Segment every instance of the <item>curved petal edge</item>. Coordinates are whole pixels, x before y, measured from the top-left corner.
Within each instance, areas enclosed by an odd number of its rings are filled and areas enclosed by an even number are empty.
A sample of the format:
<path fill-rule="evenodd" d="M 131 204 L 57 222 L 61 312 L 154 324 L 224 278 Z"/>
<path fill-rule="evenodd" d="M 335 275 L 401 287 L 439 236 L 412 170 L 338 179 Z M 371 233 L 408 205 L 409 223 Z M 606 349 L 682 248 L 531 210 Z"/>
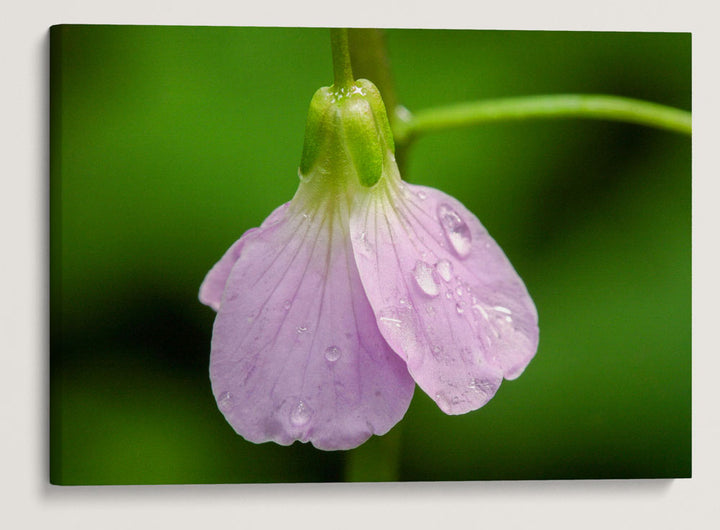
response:
<path fill-rule="evenodd" d="M 353 258 L 348 232 L 347 208 L 331 199 L 329 203 L 303 211 L 301 207 L 285 209 L 276 220 L 244 235 L 239 256 L 231 267 L 213 330 L 210 372 L 213 391 L 220 409 L 234 429 L 247 440 L 258 443 L 272 440 L 286 446 L 298 439 L 325 450 L 348 449 L 358 446 L 374 434 L 385 434 L 404 416 L 413 394 L 414 384 L 405 364 L 390 348 L 380 332 L 362 286 Z"/>
<path fill-rule="evenodd" d="M 407 362 L 410 373 L 421 388 L 448 414 L 461 414 L 481 407 L 494 396 L 503 379 L 513 379 L 519 376 L 536 353 L 539 338 L 537 311 L 522 281 L 503 252 L 474 215 L 455 199 L 436 189 L 403 183 L 398 177 L 388 179 L 359 198 L 350 220 L 351 237 L 359 274 L 383 336 L 398 355 Z"/>

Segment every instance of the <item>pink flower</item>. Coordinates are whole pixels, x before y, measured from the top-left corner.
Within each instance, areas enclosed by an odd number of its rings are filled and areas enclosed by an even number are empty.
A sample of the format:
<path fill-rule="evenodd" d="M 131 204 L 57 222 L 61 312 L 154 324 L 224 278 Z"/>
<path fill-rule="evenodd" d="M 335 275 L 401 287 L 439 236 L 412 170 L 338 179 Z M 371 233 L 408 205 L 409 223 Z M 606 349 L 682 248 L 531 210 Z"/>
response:
<path fill-rule="evenodd" d="M 310 107 L 299 189 L 292 200 L 276 209 L 258 228 L 248 230 L 209 272 L 200 290 L 200 300 L 218 312 L 213 329 L 210 370 L 213 391 L 221 411 L 238 433 L 251 442 L 274 441 L 285 446 L 299 440 L 326 450 L 354 448 L 374 434 L 384 435 L 406 414 L 416 383 L 448 414 L 461 414 L 480 408 L 493 397 L 503 379 L 518 378 L 535 353 L 538 341 L 537 314 L 527 290 L 505 255 L 476 218 L 459 201 L 435 189 L 403 183 L 398 171 L 384 107 L 375 86 L 361 79 L 351 91 L 318 90 Z"/>

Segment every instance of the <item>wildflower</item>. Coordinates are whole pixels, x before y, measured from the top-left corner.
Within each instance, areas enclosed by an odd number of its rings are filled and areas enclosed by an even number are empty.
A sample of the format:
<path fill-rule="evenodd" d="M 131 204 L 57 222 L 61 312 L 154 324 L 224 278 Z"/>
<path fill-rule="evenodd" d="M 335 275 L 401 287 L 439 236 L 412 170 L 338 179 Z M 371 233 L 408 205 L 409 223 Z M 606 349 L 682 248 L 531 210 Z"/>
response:
<path fill-rule="evenodd" d="M 537 312 L 518 274 L 475 216 L 453 198 L 437 190 L 402 182 L 394 157 L 394 147 L 384 106 L 376 88 L 369 81 L 359 80 L 349 89 L 321 88 L 314 96 L 308 117 L 298 191 L 291 201 L 277 208 L 258 228 L 248 230 L 209 272 L 200 290 L 200 300 L 218 312 L 213 329 L 210 370 L 213 391 L 220 409 L 236 431 L 250 442 L 274 441 L 285 446 L 298 439 L 325 450 L 356 448 L 373 434 L 384 435 L 406 414 L 416 383 L 448 414 L 460 414 L 479 408 L 493 397 L 502 380 L 519 376 L 537 350 Z"/>

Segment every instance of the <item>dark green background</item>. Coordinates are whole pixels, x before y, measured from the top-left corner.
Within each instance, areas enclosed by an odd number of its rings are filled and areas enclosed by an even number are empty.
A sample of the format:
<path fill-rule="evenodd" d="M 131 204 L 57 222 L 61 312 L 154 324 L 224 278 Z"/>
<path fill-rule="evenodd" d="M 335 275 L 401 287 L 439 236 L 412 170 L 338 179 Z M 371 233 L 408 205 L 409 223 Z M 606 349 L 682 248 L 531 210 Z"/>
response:
<path fill-rule="evenodd" d="M 367 480 L 386 478 L 382 449 L 399 442 L 399 480 L 549 479 L 554 478 L 688 477 L 691 471 L 691 146 L 689 137 L 627 124 L 582 120 L 515 122 L 437 133 L 420 139 L 411 149 L 406 179 L 450 192 L 475 212 L 508 255 L 532 294 L 540 315 L 540 346 L 537 356 L 518 380 L 505 383 L 487 407 L 462 416 L 446 416 L 418 389 L 405 419 L 389 435 L 351 452 L 320 452 L 308 445 L 250 444 L 235 434 L 216 407 L 207 375 L 213 311 L 196 301 L 202 277 L 232 242 L 295 192 L 307 107 L 315 89 L 332 81 L 329 35 L 325 29 L 93 26 L 58 26 L 51 29 L 51 442 L 51 482 L 59 484 L 110 484 L 341 481 L 351 459 Z M 547 93 L 608 93 L 691 109 L 691 37 L 681 34 L 393 30 L 387 34 L 399 99 L 411 110 L 464 100 Z"/>

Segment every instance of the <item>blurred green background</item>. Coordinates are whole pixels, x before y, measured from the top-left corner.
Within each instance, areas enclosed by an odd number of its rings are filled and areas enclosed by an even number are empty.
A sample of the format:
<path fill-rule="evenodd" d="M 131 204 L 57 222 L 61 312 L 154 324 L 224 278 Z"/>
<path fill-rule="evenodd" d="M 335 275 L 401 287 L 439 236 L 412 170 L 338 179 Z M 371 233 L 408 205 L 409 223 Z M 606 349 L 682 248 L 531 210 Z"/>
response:
<path fill-rule="evenodd" d="M 127 484 L 340 481 L 353 466 L 355 479 L 380 480 L 389 477 L 382 451 L 397 446 L 399 480 L 435 480 L 688 477 L 691 471 L 691 142 L 688 137 L 628 124 L 572 119 L 502 123 L 432 134 L 419 140 L 409 152 L 407 180 L 444 189 L 477 214 L 523 277 L 540 314 L 540 346 L 537 356 L 518 380 L 504 383 L 488 406 L 463 416 L 446 416 L 418 389 L 405 419 L 388 435 L 350 452 L 321 452 L 308 445 L 250 444 L 234 433 L 215 406 L 207 373 L 214 312 L 196 300 L 205 273 L 235 240 L 295 193 L 307 106 L 316 88 L 333 82 L 327 29 L 106 26 L 56 26 L 51 29 L 51 300 L 50 476 L 55 484 Z M 691 109 L 691 38 L 689 34 L 389 30 L 387 37 L 399 100 L 411 110 L 473 99 L 549 93 L 607 93 Z"/>

